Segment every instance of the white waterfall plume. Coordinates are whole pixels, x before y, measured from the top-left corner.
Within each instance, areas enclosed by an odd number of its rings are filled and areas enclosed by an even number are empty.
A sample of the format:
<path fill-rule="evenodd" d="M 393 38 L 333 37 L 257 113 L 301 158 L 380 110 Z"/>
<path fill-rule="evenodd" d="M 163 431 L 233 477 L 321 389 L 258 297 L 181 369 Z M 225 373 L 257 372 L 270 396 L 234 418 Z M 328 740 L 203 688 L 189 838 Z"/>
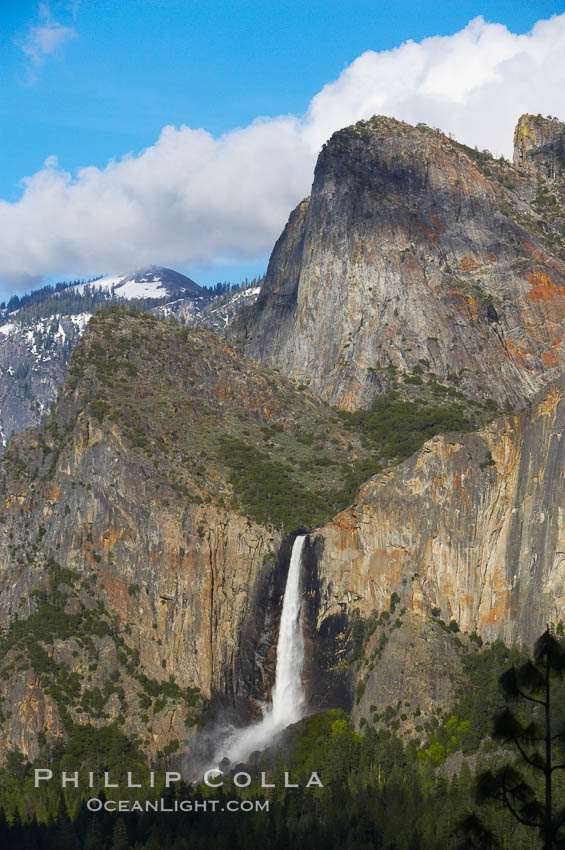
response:
<path fill-rule="evenodd" d="M 302 552 L 306 536 L 297 536 L 294 540 L 284 595 L 277 648 L 276 669 L 276 679 L 272 694 L 272 705 L 265 708 L 263 718 L 260 722 L 241 729 L 232 729 L 217 752 L 218 760 L 226 758 L 233 764 L 246 760 L 252 752 L 264 749 L 287 726 L 298 721 L 302 717 L 304 709 L 304 694 L 302 684 L 302 674 L 304 658 L 304 648 L 301 585 Z"/>

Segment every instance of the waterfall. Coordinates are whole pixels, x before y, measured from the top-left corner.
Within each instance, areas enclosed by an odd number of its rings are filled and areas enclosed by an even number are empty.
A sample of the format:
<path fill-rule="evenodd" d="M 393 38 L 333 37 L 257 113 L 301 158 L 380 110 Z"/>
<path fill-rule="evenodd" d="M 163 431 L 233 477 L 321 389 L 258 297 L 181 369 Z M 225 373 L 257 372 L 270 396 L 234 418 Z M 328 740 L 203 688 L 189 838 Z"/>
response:
<path fill-rule="evenodd" d="M 304 649 L 303 628 L 301 612 L 301 575 L 302 553 L 306 536 L 298 536 L 294 541 L 284 595 L 277 648 L 276 679 L 272 697 L 272 714 L 275 725 L 283 728 L 300 719 L 304 703 L 304 695 L 301 681 L 304 657 Z"/>
<path fill-rule="evenodd" d="M 241 729 L 232 729 L 217 753 L 218 761 L 226 757 L 232 764 L 245 761 L 252 752 L 264 749 L 287 726 L 298 721 L 302 716 L 304 708 L 304 694 L 302 684 L 302 673 L 304 657 L 304 647 L 302 613 L 301 580 L 302 553 L 306 536 L 297 536 L 294 541 L 284 594 L 277 647 L 275 683 L 272 694 L 272 705 L 263 709 L 263 718 L 260 722 Z"/>

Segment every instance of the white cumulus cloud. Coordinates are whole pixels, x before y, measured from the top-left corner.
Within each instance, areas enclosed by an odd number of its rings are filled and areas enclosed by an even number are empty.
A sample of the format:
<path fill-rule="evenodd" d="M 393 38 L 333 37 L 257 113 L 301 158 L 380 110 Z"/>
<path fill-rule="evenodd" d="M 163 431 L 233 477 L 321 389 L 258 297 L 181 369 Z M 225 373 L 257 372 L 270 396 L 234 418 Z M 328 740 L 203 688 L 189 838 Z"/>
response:
<path fill-rule="evenodd" d="M 565 18 L 564 14 L 537 23 L 528 35 L 514 35 L 506 27 L 476 18 L 457 34 L 407 42 L 389 51 L 366 51 L 313 98 L 305 115 L 258 119 L 246 128 L 233 130 L 220 137 L 185 126 L 165 126 L 155 144 L 136 155 L 128 155 L 101 168 L 89 167 L 70 175 L 51 156 L 40 171 L 25 180 L 21 199 L 12 203 L 0 201 L 0 279 L 22 287 L 43 274 L 87 274 L 100 270 L 120 272 L 152 262 L 187 267 L 192 263 L 252 260 L 269 252 L 294 205 L 309 192 L 317 151 L 334 130 L 378 113 L 442 128 L 463 142 L 510 156 L 514 123 L 524 111 L 565 117 Z"/>

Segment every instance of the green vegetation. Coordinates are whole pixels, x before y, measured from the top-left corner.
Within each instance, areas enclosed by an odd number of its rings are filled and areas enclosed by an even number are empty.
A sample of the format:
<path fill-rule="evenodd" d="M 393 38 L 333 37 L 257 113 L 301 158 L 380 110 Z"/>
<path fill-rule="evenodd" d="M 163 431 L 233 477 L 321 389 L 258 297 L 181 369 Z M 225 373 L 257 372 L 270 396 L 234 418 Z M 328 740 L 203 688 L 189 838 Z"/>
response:
<path fill-rule="evenodd" d="M 300 524 L 318 525 L 347 503 L 339 493 L 355 462 L 356 450 L 365 458 L 370 454 L 360 446 L 358 437 L 351 442 L 325 407 L 313 402 L 291 382 L 271 372 L 258 370 L 236 357 L 216 336 L 162 322 L 149 315 L 114 307 L 98 313 L 93 321 L 90 344 L 77 347 L 71 358 L 69 389 L 82 386 L 90 390 L 85 402 L 92 417 L 102 425 L 117 426 L 128 442 L 152 461 L 157 487 L 167 487 L 190 503 L 238 506 L 257 521 L 292 528 Z M 284 406 L 285 426 L 279 421 L 264 421 L 264 403 Z M 220 380 L 228 390 L 221 403 L 216 395 L 214 380 Z M 244 396 L 230 389 L 239 383 L 244 370 L 246 387 Z M 204 539 L 206 526 L 201 522 L 196 533 Z M 249 410 L 248 398 L 257 406 Z M 156 383 L 156 373 L 164 379 Z"/>
<path fill-rule="evenodd" d="M 214 334 L 158 320 L 154 316 L 122 305 L 100 310 L 91 321 L 89 333 L 71 354 L 67 384 L 60 397 L 58 410 L 51 415 L 34 450 L 20 446 L 7 452 L 2 465 L 8 475 L 42 483 L 52 478 L 75 430 L 78 416 L 86 413 L 98 428 L 114 430 L 138 457 L 141 467 L 149 466 L 155 494 L 166 506 L 173 502 L 239 510 L 257 522 L 290 529 L 319 526 L 352 503 L 360 485 L 374 474 L 412 454 L 428 437 L 450 430 L 470 431 L 498 412 L 495 403 L 481 404 L 467 398 L 459 389 L 460 375 L 448 375 L 448 386 L 439 382 L 424 359 L 411 374 L 399 375 L 393 367 L 377 370 L 388 389 L 370 409 L 347 414 L 329 409 L 307 391 L 270 370 L 258 368 L 246 361 Z M 196 533 L 203 541 L 207 534 L 207 523 L 199 518 Z M 92 545 L 89 551 L 93 561 L 100 562 L 104 555 Z"/>
<path fill-rule="evenodd" d="M 507 747 L 500 749 L 489 737 L 493 717 L 506 707 L 507 694 L 498 689 L 497 678 L 508 681 L 508 668 L 517 670 L 518 680 L 524 686 L 523 669 L 531 676 L 531 664 L 523 652 L 505 647 L 501 640 L 484 649 L 476 649 L 470 640 L 462 655 L 466 676 L 455 704 L 447 713 L 435 712 L 424 722 L 419 709 L 412 713 L 413 722 L 421 722 L 417 735 L 400 737 L 395 730 L 410 711 L 399 704 L 389 708 L 377 725 L 364 718 L 362 735 L 355 731 L 347 714 L 338 708 L 308 717 L 291 732 L 284 751 L 261 760 L 252 775 L 264 770 L 275 787 L 269 791 L 270 811 L 225 817 L 219 812 L 194 818 L 190 813 L 129 815 L 123 822 L 117 814 L 102 813 L 94 819 L 87 817 L 83 801 L 99 792 L 87 789 L 85 772 L 78 789 L 68 786 L 62 793 L 55 783 L 34 790 L 32 768 L 16 753 L 11 752 L 0 774 L 0 837 L 3 847 L 29 846 L 31 834 L 40 848 L 60 848 L 62 826 L 78 847 L 111 848 L 121 822 L 130 846 L 146 850 L 219 847 L 247 850 L 251 836 L 264 847 L 302 846 L 311 850 L 341 850 L 346 847 L 362 850 L 458 850 L 496 846 L 525 850 L 537 847 L 527 827 L 516 823 L 510 812 L 499 807 L 499 784 L 481 805 L 481 821 L 471 813 L 476 806 L 474 772 L 496 776 L 506 761 Z M 105 769 L 125 787 L 128 769 L 144 787 L 118 795 L 136 800 L 153 799 L 165 794 L 168 801 L 218 799 L 220 807 L 229 799 L 263 801 L 266 795 L 256 780 L 249 789 L 237 789 L 227 777 L 223 789 L 192 788 L 181 783 L 165 793 L 162 773 L 158 774 L 156 789 L 148 789 L 145 759 L 136 741 L 127 737 L 113 724 L 100 729 L 72 725 L 67 743 L 39 759 L 41 767 L 48 763 L 56 774 L 95 765 L 97 783 Z M 536 706 L 532 706 L 513 730 L 522 736 L 530 719 L 535 719 Z M 565 801 L 565 784 L 555 781 L 553 790 L 556 809 Z M 173 738 L 159 755 L 170 759 L 180 750 L 180 742 Z M 146 678 L 143 686 L 155 696 L 162 691 L 162 684 Z M 561 690 L 555 692 L 555 720 L 564 712 Z M 300 785 L 298 790 L 284 788 L 285 771 Z M 324 787 L 305 785 L 315 771 Z M 93 845 L 92 822 L 98 825 L 100 844 Z M 355 629 L 358 642 L 364 643 L 365 625 Z M 391 598 L 390 609 L 395 613 L 401 600 Z M 357 693 L 364 691 L 362 679 Z"/>
<path fill-rule="evenodd" d="M 358 608 L 353 610 L 352 617 L 351 637 L 352 643 L 352 653 L 351 660 L 355 662 L 362 660 L 365 656 L 365 651 L 368 643 L 378 624 L 377 613 L 375 610 L 366 620 L 361 616 Z"/>
<path fill-rule="evenodd" d="M 485 291 L 475 282 L 471 283 L 450 271 L 446 271 L 446 279 L 449 285 L 464 292 L 468 297 L 476 299 L 484 308 L 494 304 L 493 296 Z"/>
<path fill-rule="evenodd" d="M 328 507 L 323 493 L 317 493 L 304 487 L 294 479 L 291 467 L 279 461 L 270 460 L 269 455 L 236 438 L 222 437 L 220 441 L 219 456 L 231 470 L 230 483 L 252 517 L 261 524 L 274 524 L 293 529 L 303 526 L 316 526 L 322 524 L 328 517 Z"/>
<path fill-rule="evenodd" d="M 514 647 L 509 649 L 501 640 L 497 640 L 490 646 L 480 651 L 471 651 L 464 654 L 462 659 L 465 682 L 459 690 L 455 702 L 450 711 L 434 722 L 426 726 L 429 738 L 426 747 L 422 748 L 420 758 L 426 758 L 429 754 L 430 749 L 435 752 L 435 763 L 443 762 L 448 754 L 461 750 L 467 757 L 479 751 L 490 734 L 493 717 L 504 708 L 504 697 L 498 685 L 498 679 L 509 665 L 523 663 L 525 659 L 524 652 Z"/>
<path fill-rule="evenodd" d="M 363 482 L 392 464 L 400 462 L 415 452 L 432 436 L 451 431 L 471 432 L 499 411 L 492 399 L 482 404 L 471 400 L 455 388 L 440 384 L 431 372 L 425 381 L 418 372 L 413 381 L 409 375 L 404 380 L 408 390 L 392 389 L 378 397 L 371 409 L 337 413 L 343 429 L 341 440 L 333 438 L 329 432 L 316 435 L 305 431 L 292 438 L 275 430 L 262 428 L 264 439 L 268 440 L 269 455 L 241 438 L 219 436 L 217 453 L 230 471 L 230 482 L 247 513 L 260 523 L 268 522 L 288 528 L 313 527 L 323 523 L 352 502 L 359 487 Z M 335 450 L 335 443 L 351 447 L 343 458 L 343 448 Z M 295 455 L 302 458 L 297 475 Z M 353 442 L 356 446 L 356 457 L 352 457 Z M 329 454 L 319 453 L 322 446 Z M 307 479 L 300 475 L 305 472 L 309 473 Z"/>
<path fill-rule="evenodd" d="M 379 460 L 384 465 L 407 458 L 421 447 L 424 442 L 436 434 L 451 431 L 469 432 L 477 428 L 477 420 L 469 411 L 467 406 L 459 402 L 439 403 L 432 403 L 422 400 L 403 399 L 397 391 L 390 391 L 378 397 L 371 409 L 341 413 L 342 419 L 349 428 L 358 430 L 378 455 Z"/>
<path fill-rule="evenodd" d="M 548 628 L 535 644 L 533 656 L 518 667 L 514 666 L 503 673 L 499 680 L 506 705 L 496 716 L 492 736 L 515 749 L 518 758 L 481 774 L 477 781 L 479 800 L 484 801 L 498 800 L 520 824 L 534 828 L 538 831 L 545 850 L 563 847 L 565 839 L 565 823 L 562 805 L 565 786 L 562 775 L 556 772 L 565 770 L 564 755 L 565 723 L 563 674 L 565 670 L 565 644 Z M 559 792 L 560 804 L 557 808 L 556 792 Z"/>
<path fill-rule="evenodd" d="M 177 706 L 184 710 L 186 726 L 200 725 L 206 708 L 198 688 L 181 688 L 172 677 L 162 682 L 147 677 L 139 668 L 137 652 L 128 646 L 112 618 L 104 612 L 100 602 L 94 607 L 84 605 L 84 594 L 90 597 L 89 582 L 79 583 L 80 577 L 67 569 L 61 569 L 53 560 L 47 566 L 48 583 L 45 588 L 34 591 L 31 596 L 35 608 L 26 619 L 17 619 L 0 639 L 0 656 L 3 660 L 0 675 L 4 678 L 31 667 L 39 675 L 42 691 L 55 701 L 67 738 L 73 735 L 77 716 L 84 720 L 109 721 L 107 702 L 114 693 L 118 698 L 119 712 L 118 723 L 123 723 L 128 710 L 124 683 L 133 679 L 143 688 L 138 697 L 140 707 L 145 710 L 152 707 L 155 714 L 169 704 Z M 100 638 L 111 638 L 119 660 L 119 665 L 104 677 L 99 670 Z M 54 660 L 54 643 L 59 645 L 59 659 L 63 643 L 67 660 Z M 87 673 L 71 669 L 76 658 L 77 669 L 88 667 Z M 73 601 L 72 614 L 67 611 L 68 601 Z M 0 715 L 0 726 L 5 719 Z"/>

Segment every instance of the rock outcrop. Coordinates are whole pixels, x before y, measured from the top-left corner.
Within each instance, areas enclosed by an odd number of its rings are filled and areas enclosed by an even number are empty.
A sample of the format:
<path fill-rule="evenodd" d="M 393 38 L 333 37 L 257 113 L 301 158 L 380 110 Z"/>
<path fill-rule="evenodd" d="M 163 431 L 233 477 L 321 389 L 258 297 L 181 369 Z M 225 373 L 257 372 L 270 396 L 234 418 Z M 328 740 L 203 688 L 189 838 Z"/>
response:
<path fill-rule="evenodd" d="M 90 315 L 79 314 L 66 316 L 57 315 L 22 323 L 12 320 L 0 323 L 0 455 L 4 449 L 9 438 L 25 428 L 38 423 L 48 410 L 64 380 L 68 358 L 73 347 L 81 337 Z"/>
<path fill-rule="evenodd" d="M 397 593 L 406 609 L 425 619 L 437 615 L 447 623 L 453 619 L 464 632 L 476 632 L 489 641 L 498 638 L 532 644 L 548 623 L 565 622 L 564 481 L 565 378 L 537 397 L 519 416 L 508 416 L 473 434 L 455 434 L 435 437 L 408 461 L 368 481 L 361 488 L 356 504 L 342 513 L 320 531 L 320 557 L 317 568 L 321 583 L 320 618 L 340 611 L 343 605 L 359 607 L 364 614 L 386 610 L 392 593 Z"/>
<path fill-rule="evenodd" d="M 514 164 L 518 167 L 546 179 L 553 180 L 565 174 L 565 125 L 554 118 L 544 118 L 540 115 L 532 115 L 526 114 L 521 116 L 517 124 L 514 137 Z"/>
<path fill-rule="evenodd" d="M 264 285 L 255 306 L 238 314 L 231 331 L 249 357 L 277 368 L 307 385 L 328 402 L 348 411 L 368 406 L 387 385 L 387 367 L 406 375 L 424 363 L 442 380 L 457 372 L 464 392 L 478 399 L 495 398 L 500 403 L 522 404 L 559 373 L 565 361 L 563 326 L 565 318 L 565 247 L 560 222 L 541 214 L 532 199 L 536 192 L 528 174 L 464 146 L 424 126 L 415 127 L 387 118 L 377 117 L 335 133 L 319 155 L 310 198 L 296 208 L 273 251 Z"/>

